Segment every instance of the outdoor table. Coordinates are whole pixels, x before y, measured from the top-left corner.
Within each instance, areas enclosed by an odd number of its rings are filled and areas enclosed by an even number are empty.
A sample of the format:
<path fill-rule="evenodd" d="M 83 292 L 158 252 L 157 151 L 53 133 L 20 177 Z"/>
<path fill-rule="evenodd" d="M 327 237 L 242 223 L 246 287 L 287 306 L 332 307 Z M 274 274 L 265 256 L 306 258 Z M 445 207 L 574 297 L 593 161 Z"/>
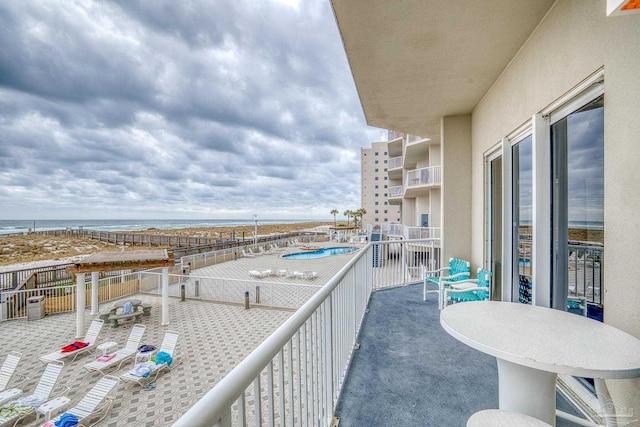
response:
<path fill-rule="evenodd" d="M 99 350 L 102 351 L 102 355 L 106 355 L 111 353 L 117 350 L 118 344 L 119 343 L 112 341 L 108 341 L 110 342 L 105 342 L 101 344 L 96 347 L 98 351 Z"/>
<path fill-rule="evenodd" d="M 466 427 L 511 427 L 515 426 L 522 427 L 549 427 L 550 425 L 540 420 L 523 414 L 507 411 L 492 409 L 477 412 L 470 417 L 467 423 Z"/>
<path fill-rule="evenodd" d="M 442 310 L 440 321 L 442 326 L 450 335 L 469 346 L 497 358 L 499 382 L 499 409 L 528 414 L 555 427 L 556 394 L 555 390 L 557 375 L 561 374 L 600 379 L 624 379 L 640 377 L 640 340 L 629 334 L 616 328 L 585 317 L 558 310 L 524 304 L 492 301 L 457 303 Z"/>
<path fill-rule="evenodd" d="M 56 415 L 66 408 L 70 402 L 70 399 L 64 396 L 59 396 L 39 406 L 36 410 L 36 415 L 38 419 L 40 414 L 44 415 L 44 421 L 47 422 L 51 419 L 51 417 Z"/>

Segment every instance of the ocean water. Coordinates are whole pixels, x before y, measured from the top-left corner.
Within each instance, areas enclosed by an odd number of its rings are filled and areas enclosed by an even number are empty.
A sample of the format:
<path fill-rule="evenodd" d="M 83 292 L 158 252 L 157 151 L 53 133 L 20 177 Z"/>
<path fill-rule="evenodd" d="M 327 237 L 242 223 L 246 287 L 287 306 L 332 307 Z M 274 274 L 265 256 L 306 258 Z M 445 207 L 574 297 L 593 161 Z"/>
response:
<path fill-rule="evenodd" d="M 212 227 L 254 225 L 254 220 L 227 220 L 223 219 L 207 220 L 169 220 L 165 219 L 149 220 L 123 220 L 118 220 L 0 220 L 0 234 L 24 233 L 33 230 L 37 231 L 73 229 L 85 229 L 103 231 L 123 231 L 146 230 L 150 228 L 161 229 L 173 229 L 195 227 Z M 326 219 L 314 220 L 287 219 L 283 220 L 258 219 L 258 225 L 323 221 L 330 222 Z"/>

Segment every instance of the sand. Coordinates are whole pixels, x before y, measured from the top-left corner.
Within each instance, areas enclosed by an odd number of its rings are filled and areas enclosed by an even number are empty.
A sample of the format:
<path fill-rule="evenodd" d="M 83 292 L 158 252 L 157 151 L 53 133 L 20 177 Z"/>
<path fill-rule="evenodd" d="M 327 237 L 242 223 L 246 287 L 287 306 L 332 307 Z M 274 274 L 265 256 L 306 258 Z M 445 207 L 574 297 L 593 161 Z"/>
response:
<path fill-rule="evenodd" d="M 90 239 L 66 236 L 53 236 L 33 234 L 13 236 L 0 236 L 0 272 L 73 262 L 84 258 L 94 253 L 102 251 L 133 250 L 140 248 L 139 246 L 122 246 Z M 254 226 L 233 226 L 231 227 L 214 227 L 171 229 L 151 229 L 135 232 L 160 235 L 172 235 L 206 237 L 213 237 L 229 239 L 234 231 L 236 238 L 241 238 L 244 231 L 246 238 L 253 237 Z M 265 235 L 275 233 L 300 231 L 324 225 L 333 225 L 333 222 L 310 222 L 302 223 L 263 225 L 258 224 L 258 235 Z M 126 233 L 134 233 L 132 230 Z"/>

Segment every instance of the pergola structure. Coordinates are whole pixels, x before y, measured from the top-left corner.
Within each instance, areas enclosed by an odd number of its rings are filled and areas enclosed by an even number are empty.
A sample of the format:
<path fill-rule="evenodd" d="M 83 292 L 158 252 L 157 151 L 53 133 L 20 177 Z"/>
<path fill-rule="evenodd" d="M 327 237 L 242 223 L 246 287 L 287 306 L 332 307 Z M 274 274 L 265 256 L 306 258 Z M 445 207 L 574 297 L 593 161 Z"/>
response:
<path fill-rule="evenodd" d="M 169 285 L 168 268 L 174 264 L 173 256 L 165 249 L 158 250 L 144 250 L 109 252 L 102 252 L 94 254 L 81 261 L 75 263 L 67 268 L 68 272 L 76 274 L 77 323 L 77 338 L 83 337 L 85 327 L 84 314 L 86 293 L 85 292 L 85 273 L 90 272 L 92 276 L 91 315 L 95 315 L 99 313 L 98 298 L 98 292 L 99 272 L 132 269 L 145 269 L 162 267 L 162 297 L 161 324 L 166 326 L 169 322 L 168 300 L 169 294 Z"/>

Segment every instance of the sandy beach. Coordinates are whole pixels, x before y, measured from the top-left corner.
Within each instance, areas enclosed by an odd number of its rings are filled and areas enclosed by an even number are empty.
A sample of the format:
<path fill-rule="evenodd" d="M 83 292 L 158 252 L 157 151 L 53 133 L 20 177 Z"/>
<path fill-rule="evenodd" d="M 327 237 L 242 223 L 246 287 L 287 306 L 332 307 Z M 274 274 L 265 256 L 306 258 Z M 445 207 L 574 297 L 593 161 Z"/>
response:
<path fill-rule="evenodd" d="M 8 271 L 71 262 L 101 251 L 134 250 L 140 248 L 136 246 L 122 246 L 91 239 L 66 236 L 54 236 L 34 234 L 18 235 L 0 236 L 0 271 Z M 235 233 L 236 238 L 241 238 L 243 233 L 248 237 L 253 237 L 254 231 L 254 226 L 231 226 L 224 227 L 185 228 L 175 229 L 151 229 L 135 231 L 135 233 L 205 237 L 212 237 L 228 239 Z M 303 222 L 305 223 L 271 224 L 258 225 L 258 235 L 299 231 L 325 225 L 333 225 L 333 222 Z"/>

